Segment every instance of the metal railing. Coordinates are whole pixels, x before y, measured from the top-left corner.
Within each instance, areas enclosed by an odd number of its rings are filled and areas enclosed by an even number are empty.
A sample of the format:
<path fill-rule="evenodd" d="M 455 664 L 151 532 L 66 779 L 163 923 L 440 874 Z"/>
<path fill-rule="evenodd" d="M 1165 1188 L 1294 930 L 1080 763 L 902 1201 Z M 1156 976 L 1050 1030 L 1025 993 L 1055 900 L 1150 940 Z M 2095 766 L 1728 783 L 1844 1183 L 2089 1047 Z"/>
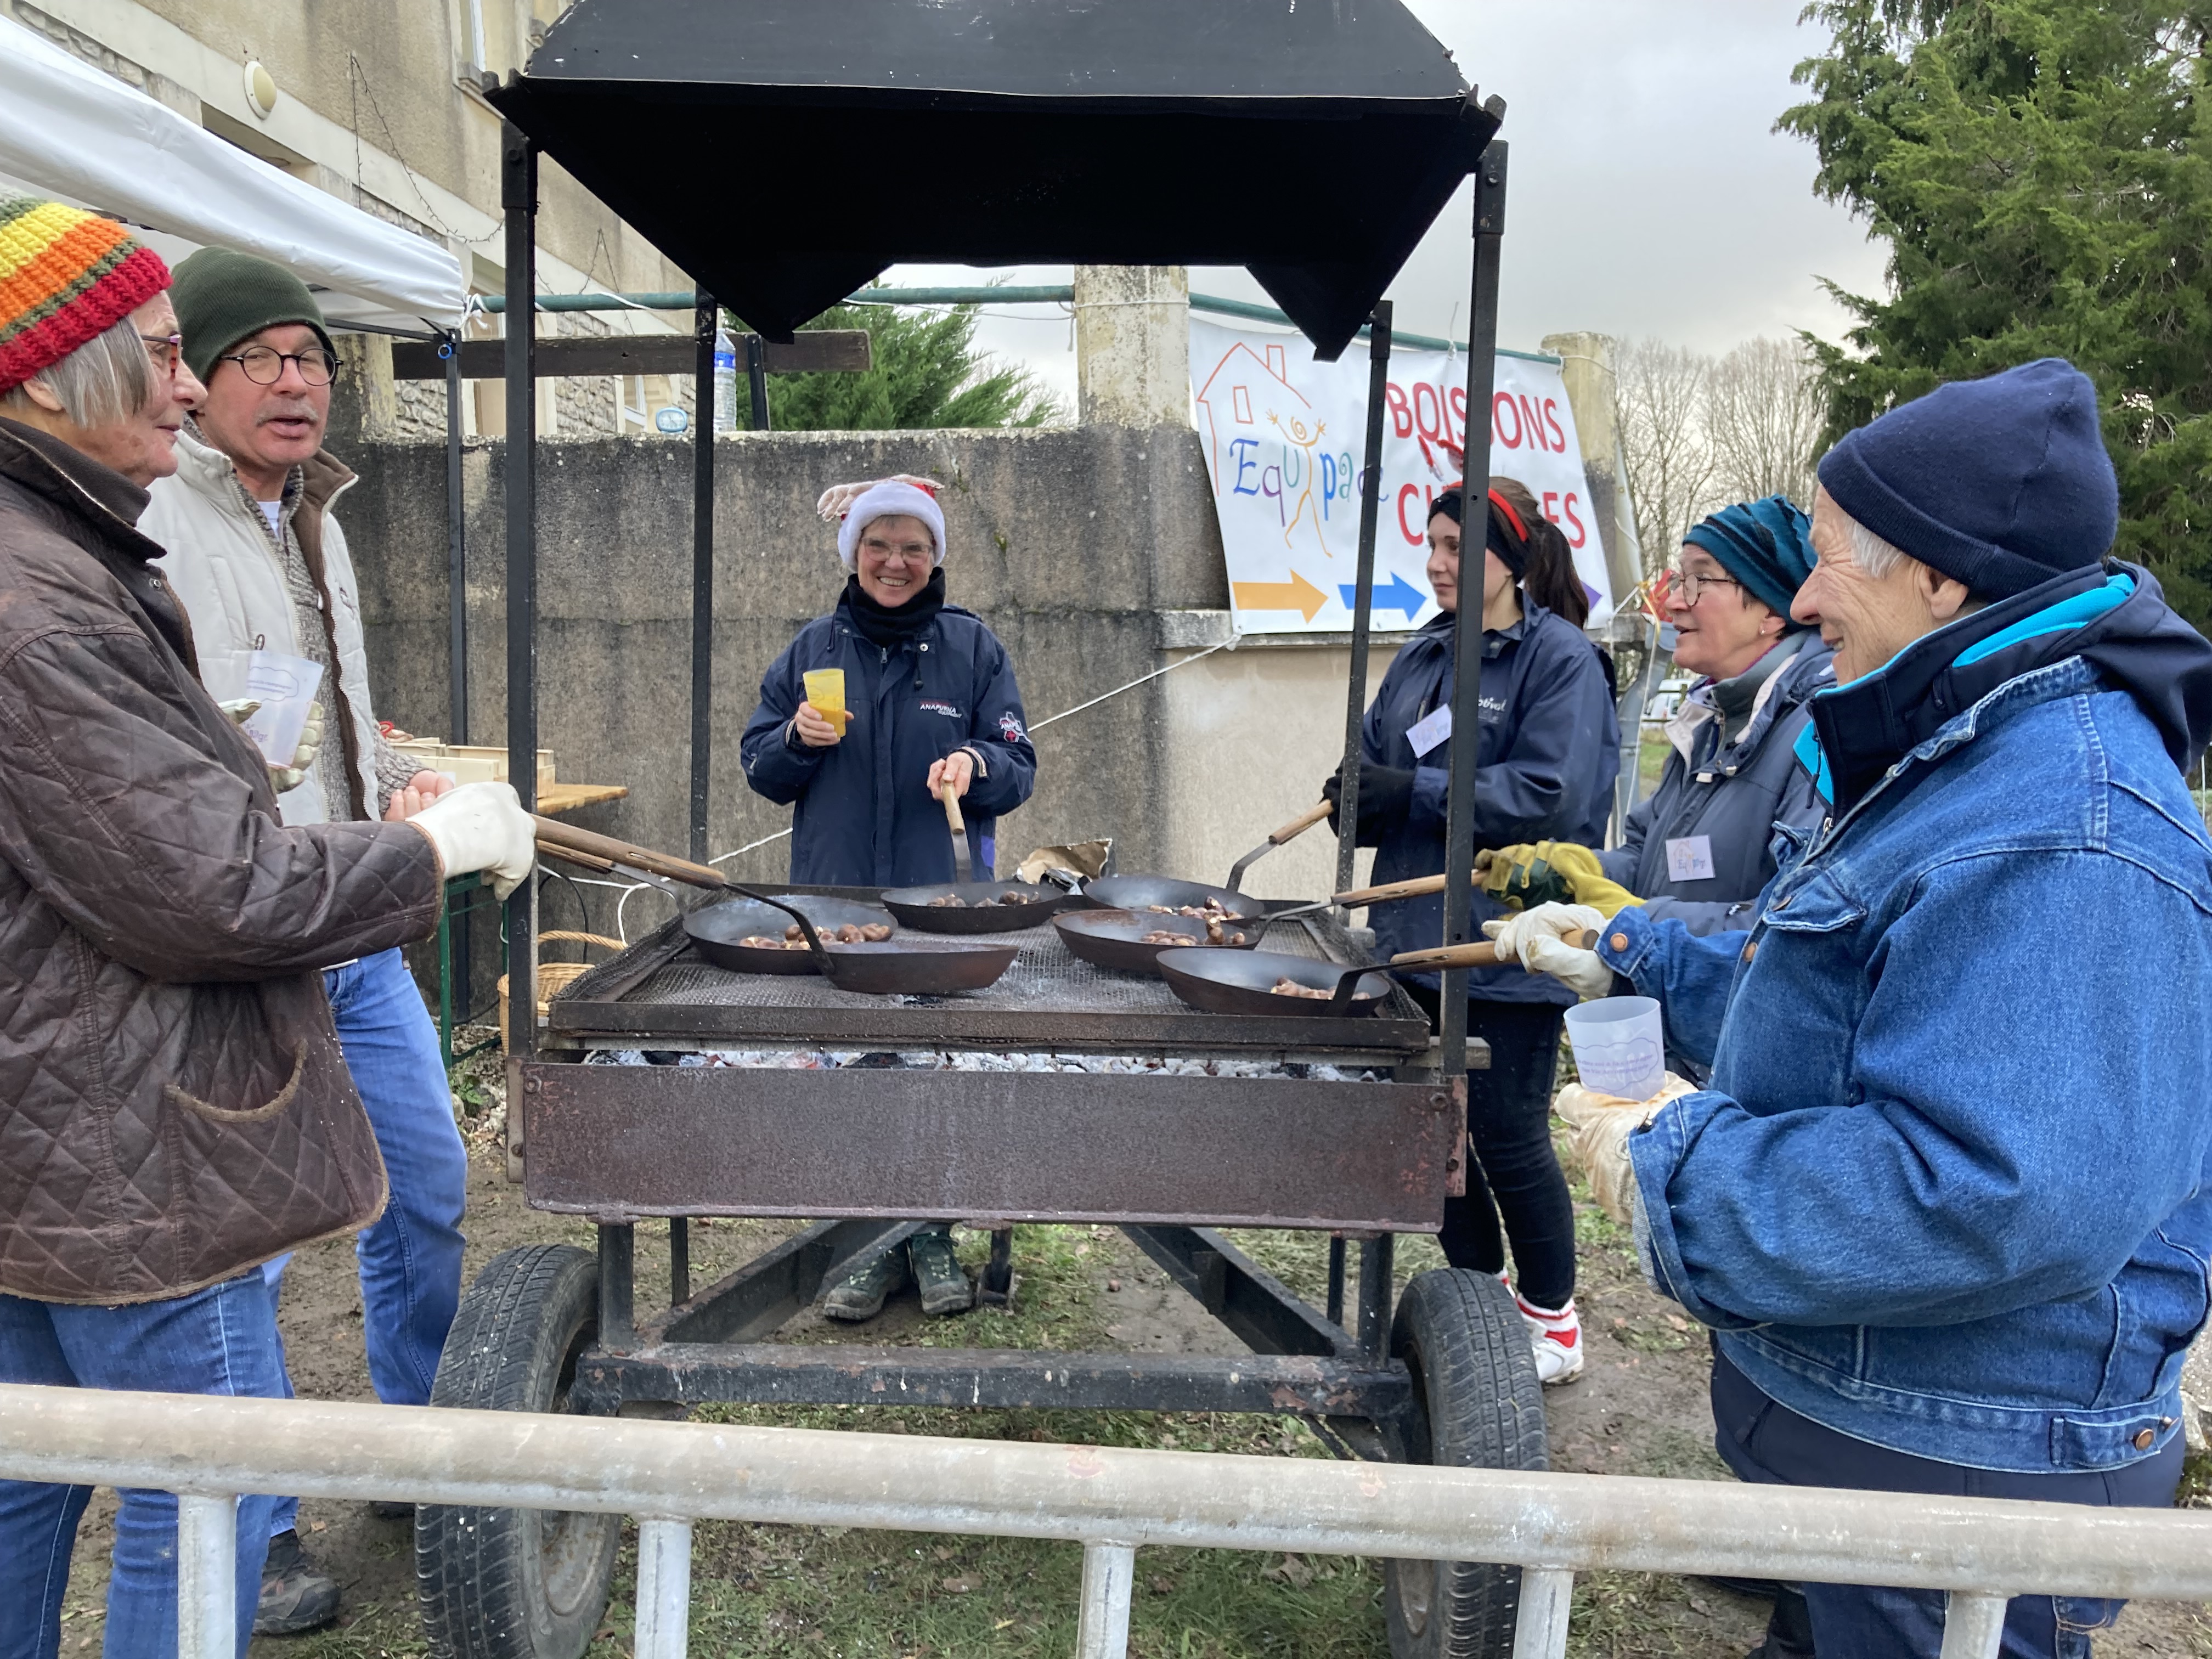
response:
<path fill-rule="evenodd" d="M 1565 1653 L 1573 1574 L 1599 1569 L 1888 1584 L 1950 1592 L 1942 1659 L 1995 1659 L 2010 1595 L 2212 1599 L 2212 1515 L 1606 1476 L 1531 1474 L 805 1430 L 0 1386 L 0 1478 L 165 1489 L 179 1493 L 180 1659 L 231 1659 L 234 1638 L 234 1507 L 238 1492 L 626 1514 L 640 1518 L 635 1659 L 684 1659 L 687 1647 L 691 1522 L 700 1518 L 1043 1538 L 1084 1546 L 1078 1659 L 1117 1659 L 1126 1652 L 1136 1548 L 1164 1546 L 1503 1563 L 1524 1568 L 1515 1659 L 1557 1659 Z"/>

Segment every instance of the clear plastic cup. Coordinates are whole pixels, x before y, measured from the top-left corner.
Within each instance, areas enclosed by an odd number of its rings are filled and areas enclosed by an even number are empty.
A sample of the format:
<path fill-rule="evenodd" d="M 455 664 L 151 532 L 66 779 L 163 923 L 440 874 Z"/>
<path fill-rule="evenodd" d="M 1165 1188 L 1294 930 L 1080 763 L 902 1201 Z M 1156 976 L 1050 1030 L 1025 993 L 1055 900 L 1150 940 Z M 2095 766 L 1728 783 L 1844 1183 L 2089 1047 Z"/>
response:
<path fill-rule="evenodd" d="M 1645 1100 L 1656 1094 L 1664 1085 L 1664 1041 L 1660 1005 L 1655 999 L 1626 995 L 1584 1002 L 1565 1011 L 1565 1029 L 1582 1084 L 1589 1089 L 1632 1100 Z"/>
<path fill-rule="evenodd" d="M 803 676 L 807 703 L 826 717 L 842 733 L 848 717 L 845 704 L 845 677 L 843 669 L 823 669 L 805 672 Z"/>

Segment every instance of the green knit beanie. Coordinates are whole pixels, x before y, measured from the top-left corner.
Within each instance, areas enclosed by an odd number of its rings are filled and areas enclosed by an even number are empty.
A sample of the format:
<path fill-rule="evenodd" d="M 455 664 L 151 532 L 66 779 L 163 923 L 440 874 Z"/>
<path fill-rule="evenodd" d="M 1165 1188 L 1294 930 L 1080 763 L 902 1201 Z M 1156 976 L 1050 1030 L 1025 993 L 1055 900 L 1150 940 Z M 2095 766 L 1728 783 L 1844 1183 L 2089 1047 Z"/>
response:
<path fill-rule="evenodd" d="M 177 314 L 185 363 L 203 384 L 210 380 L 216 361 L 244 340 L 266 328 L 284 324 L 303 324 L 313 329 L 325 349 L 335 354 L 321 311 L 307 287 L 292 272 L 267 260 L 226 248 L 209 246 L 194 252 L 174 268 L 171 295 Z"/>

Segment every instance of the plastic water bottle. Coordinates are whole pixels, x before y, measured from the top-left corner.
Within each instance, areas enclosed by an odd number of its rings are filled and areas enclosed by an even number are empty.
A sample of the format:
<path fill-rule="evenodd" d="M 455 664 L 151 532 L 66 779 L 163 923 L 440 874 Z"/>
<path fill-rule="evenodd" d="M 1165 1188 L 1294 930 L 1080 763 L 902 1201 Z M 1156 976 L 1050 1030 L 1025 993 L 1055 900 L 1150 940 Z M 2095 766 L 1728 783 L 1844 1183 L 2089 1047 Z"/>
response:
<path fill-rule="evenodd" d="M 736 430 L 738 427 L 737 400 L 737 357 L 734 343 L 726 331 L 717 328 L 714 355 L 713 428 L 716 433 Z"/>

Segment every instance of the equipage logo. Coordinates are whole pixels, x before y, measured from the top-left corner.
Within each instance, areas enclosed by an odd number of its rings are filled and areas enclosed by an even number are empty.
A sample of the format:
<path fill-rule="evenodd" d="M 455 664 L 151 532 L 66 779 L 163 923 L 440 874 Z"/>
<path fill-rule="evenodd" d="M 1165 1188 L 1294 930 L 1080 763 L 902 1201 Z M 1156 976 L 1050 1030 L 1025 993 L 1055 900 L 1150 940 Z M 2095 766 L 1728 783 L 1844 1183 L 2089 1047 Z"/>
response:
<path fill-rule="evenodd" d="M 1029 740 L 1021 720 L 1009 712 L 1000 716 L 999 723 L 1003 739 L 1009 743 L 1025 743 Z"/>
<path fill-rule="evenodd" d="M 945 702 L 936 701 L 923 701 L 918 706 L 921 712 L 936 713 L 954 720 L 962 718 L 961 713 L 956 707 Z"/>

